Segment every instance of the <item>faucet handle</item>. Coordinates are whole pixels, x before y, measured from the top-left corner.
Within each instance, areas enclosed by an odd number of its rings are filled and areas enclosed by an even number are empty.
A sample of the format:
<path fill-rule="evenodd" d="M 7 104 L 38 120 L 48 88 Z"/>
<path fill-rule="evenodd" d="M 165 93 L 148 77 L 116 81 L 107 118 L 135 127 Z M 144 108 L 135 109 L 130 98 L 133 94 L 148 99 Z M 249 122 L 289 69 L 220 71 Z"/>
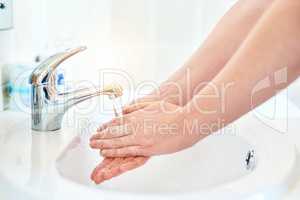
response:
<path fill-rule="evenodd" d="M 76 48 L 70 49 L 68 49 L 63 52 L 58 53 L 50 57 L 44 61 L 38 66 L 36 67 L 30 76 L 30 81 L 29 79 L 30 84 L 38 86 L 39 85 L 43 85 L 47 82 L 50 87 L 55 87 L 55 83 L 53 83 L 53 78 L 55 81 L 54 74 L 54 73 L 56 69 L 59 65 L 70 57 L 74 55 L 87 49 L 85 46 L 81 46 Z"/>

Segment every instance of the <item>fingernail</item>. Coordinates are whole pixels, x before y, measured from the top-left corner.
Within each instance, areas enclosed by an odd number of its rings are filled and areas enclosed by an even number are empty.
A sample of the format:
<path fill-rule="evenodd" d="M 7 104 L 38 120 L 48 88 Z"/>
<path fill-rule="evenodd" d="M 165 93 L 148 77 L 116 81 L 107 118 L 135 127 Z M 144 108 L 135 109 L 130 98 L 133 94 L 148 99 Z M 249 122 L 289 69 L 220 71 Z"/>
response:
<path fill-rule="evenodd" d="M 95 136 L 92 136 L 90 139 L 90 141 L 94 141 L 96 139 Z"/>
<path fill-rule="evenodd" d="M 95 141 L 90 141 L 90 147 L 94 147 L 96 143 Z"/>
<path fill-rule="evenodd" d="M 90 141 L 94 139 L 96 134 L 92 134 L 91 138 L 90 136 Z"/>
<path fill-rule="evenodd" d="M 103 182 L 104 180 L 103 181 L 104 178 L 102 174 L 100 177 L 96 177 L 95 181 L 94 179 L 95 184 L 99 184 Z"/>
<path fill-rule="evenodd" d="M 101 150 L 100 152 L 102 156 L 104 155 L 106 150 Z"/>
<path fill-rule="evenodd" d="M 101 150 L 101 155 L 104 156 L 107 154 L 107 150 Z"/>

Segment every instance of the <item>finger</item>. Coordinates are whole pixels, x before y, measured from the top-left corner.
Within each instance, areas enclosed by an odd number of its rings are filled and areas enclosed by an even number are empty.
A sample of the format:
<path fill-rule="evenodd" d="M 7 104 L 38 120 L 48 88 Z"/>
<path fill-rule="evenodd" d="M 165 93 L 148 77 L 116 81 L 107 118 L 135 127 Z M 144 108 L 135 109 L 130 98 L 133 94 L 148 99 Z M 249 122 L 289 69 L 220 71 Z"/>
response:
<path fill-rule="evenodd" d="M 124 122 L 124 118 L 120 117 L 119 118 L 115 118 L 109 121 L 110 122 L 103 123 L 98 129 L 97 127 L 97 132 L 100 132 L 106 129 L 107 127 L 112 126 L 120 125 L 122 122 L 123 120 Z"/>
<path fill-rule="evenodd" d="M 148 161 L 149 157 L 136 157 L 130 161 L 123 163 L 120 167 L 120 171 L 123 173 L 137 168 L 143 165 Z"/>
<path fill-rule="evenodd" d="M 136 138 L 132 136 L 134 135 L 130 135 L 126 136 L 112 139 L 110 139 L 94 140 L 90 142 L 90 147 L 94 149 L 114 149 L 121 148 L 129 146 L 138 145 L 139 143 L 134 139 Z M 108 157 L 110 156 L 106 156 L 104 157 Z M 115 155 L 114 157 L 116 157 Z"/>
<path fill-rule="evenodd" d="M 119 162 L 112 162 L 114 163 L 113 166 L 108 169 L 105 170 L 105 169 L 102 170 L 99 175 L 99 179 L 95 179 L 95 183 L 98 184 L 103 183 L 101 182 L 109 180 L 112 178 L 120 175 L 126 172 L 134 169 L 146 163 L 146 161 L 150 158 L 146 157 L 128 157 L 126 158 L 122 158 L 124 159 Z M 121 158 L 116 158 L 119 159 Z"/>
<path fill-rule="evenodd" d="M 142 165 L 145 164 L 148 159 L 149 158 L 143 157 L 126 157 L 128 158 L 124 158 L 117 166 L 115 166 L 109 170 L 104 172 L 104 176 L 103 174 L 105 180 L 108 180 L 112 178 L 120 175 L 126 172 L 134 169 L 137 168 Z"/>
<path fill-rule="evenodd" d="M 111 126 L 100 132 L 99 132 L 91 137 L 90 140 L 90 141 L 94 140 L 105 139 L 109 139 L 121 137 L 126 136 L 130 134 L 131 134 L 131 130 L 129 129 L 129 125 L 123 125 L 121 126 Z"/>
<path fill-rule="evenodd" d="M 110 180 L 110 179 L 121 174 L 120 167 L 121 166 L 117 166 L 113 168 L 112 168 L 109 170 L 103 172 L 103 177 L 106 182 L 106 180 Z"/>
<path fill-rule="evenodd" d="M 144 108 L 148 105 L 154 103 L 152 102 L 142 102 L 140 103 L 130 104 L 130 105 L 123 107 L 123 114 L 128 114 L 130 113 Z"/>
<path fill-rule="evenodd" d="M 149 159 L 149 157 L 127 157 L 120 160 L 120 158 L 115 158 L 110 167 L 106 167 L 99 171 L 99 176 L 94 180 L 96 184 L 99 184 L 114 177 L 118 176 L 126 172 L 137 168 L 145 164 Z"/>
<path fill-rule="evenodd" d="M 149 156 L 148 152 L 143 148 L 142 148 L 139 146 L 127 146 L 129 147 L 117 148 L 109 149 L 105 149 L 101 150 L 101 155 L 105 157 L 121 157 L 138 156 Z"/>
<path fill-rule="evenodd" d="M 98 170 L 97 171 L 93 177 L 93 179 L 96 184 L 100 184 L 102 182 L 107 179 L 107 175 L 105 175 L 105 174 L 113 172 L 113 174 L 117 174 L 119 170 L 119 169 L 115 168 L 121 165 L 123 158 L 111 158 L 111 162 L 105 166 Z"/>
<path fill-rule="evenodd" d="M 124 164 L 131 162 L 134 160 L 134 157 L 129 157 L 125 158 L 117 158 L 115 159 L 119 161 L 114 162 L 110 167 L 104 170 L 103 171 L 103 176 L 105 180 L 108 180 L 116 176 L 118 176 L 123 173 L 124 172 L 122 172 L 120 167 Z"/>
<path fill-rule="evenodd" d="M 98 172 L 104 168 L 110 163 L 112 162 L 114 158 L 105 158 L 93 171 L 91 175 L 91 178 L 93 181 Z"/>

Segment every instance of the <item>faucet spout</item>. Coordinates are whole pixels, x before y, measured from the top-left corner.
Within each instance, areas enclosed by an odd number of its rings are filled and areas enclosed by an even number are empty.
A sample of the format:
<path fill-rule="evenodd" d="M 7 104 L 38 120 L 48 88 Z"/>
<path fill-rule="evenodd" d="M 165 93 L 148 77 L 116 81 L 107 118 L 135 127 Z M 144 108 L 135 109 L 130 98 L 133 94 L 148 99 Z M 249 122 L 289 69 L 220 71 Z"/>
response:
<path fill-rule="evenodd" d="M 123 94 L 123 87 L 118 84 L 111 84 L 101 88 L 97 88 L 93 87 L 89 88 L 82 88 L 74 91 L 62 93 L 58 94 L 58 98 L 56 99 L 59 99 L 64 102 L 65 102 L 65 109 L 68 109 L 73 106 L 82 102 L 101 95 L 105 95 L 110 97 L 111 98 L 117 98 L 122 96 Z"/>
<path fill-rule="evenodd" d="M 32 73 L 30 77 L 30 81 L 32 89 L 31 99 L 32 121 L 32 129 L 36 131 L 53 131 L 61 129 L 62 121 L 64 115 L 68 109 L 75 105 L 84 101 L 100 95 L 106 95 L 112 98 L 116 98 L 122 96 L 123 90 L 121 86 L 117 84 L 113 84 L 102 88 L 83 88 L 76 90 L 72 90 L 65 92 L 61 92 L 57 89 L 56 84 L 56 76 L 55 71 L 60 64 L 67 59 L 72 56 L 86 49 L 86 47 L 78 47 L 78 48 L 67 50 L 63 52 L 56 54 L 50 57 L 40 64 Z"/>

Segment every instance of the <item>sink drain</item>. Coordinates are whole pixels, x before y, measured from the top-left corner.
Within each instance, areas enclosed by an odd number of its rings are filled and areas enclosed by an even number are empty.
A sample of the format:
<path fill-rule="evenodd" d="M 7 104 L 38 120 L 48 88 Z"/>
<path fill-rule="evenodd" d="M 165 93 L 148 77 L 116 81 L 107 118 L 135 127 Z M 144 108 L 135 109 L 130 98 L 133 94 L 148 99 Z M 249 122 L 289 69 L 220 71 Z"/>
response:
<path fill-rule="evenodd" d="M 246 155 L 245 163 L 247 171 L 248 170 L 252 170 L 250 171 L 254 170 L 255 166 L 256 166 L 255 151 L 253 150 L 249 150 Z"/>

